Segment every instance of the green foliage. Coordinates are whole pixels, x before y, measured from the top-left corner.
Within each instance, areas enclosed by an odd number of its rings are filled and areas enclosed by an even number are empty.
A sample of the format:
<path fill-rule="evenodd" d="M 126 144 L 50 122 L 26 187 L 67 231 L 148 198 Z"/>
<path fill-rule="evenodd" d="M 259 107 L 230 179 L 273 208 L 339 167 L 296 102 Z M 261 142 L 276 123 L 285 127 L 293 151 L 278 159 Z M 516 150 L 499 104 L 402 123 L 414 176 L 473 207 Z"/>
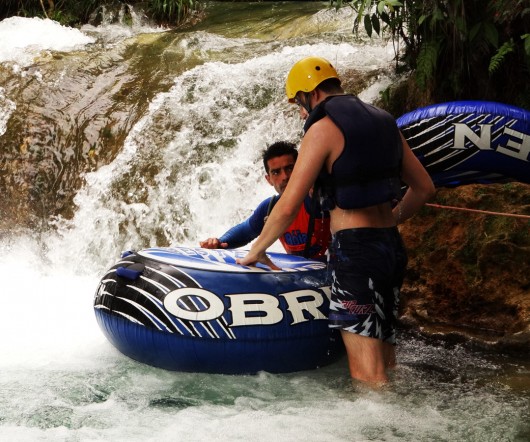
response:
<path fill-rule="evenodd" d="M 354 29 L 356 33 L 361 19 L 363 16 L 364 27 L 370 37 L 372 36 L 372 29 L 379 35 L 380 35 L 382 25 L 386 28 L 391 22 L 389 13 L 390 14 L 394 13 L 396 8 L 402 6 L 402 3 L 396 0 L 383 0 L 375 2 L 371 0 L 364 0 L 357 2 L 352 2 L 352 6 L 357 13 L 357 14 L 354 24 Z M 377 12 L 374 12 L 373 7 L 376 2 L 377 4 Z"/>
<path fill-rule="evenodd" d="M 0 5 L 0 18 L 3 18 L 15 15 L 25 16 L 29 16 L 38 15 L 43 13 L 43 11 L 39 0 L 4 0 Z"/>
<path fill-rule="evenodd" d="M 430 80 L 434 77 L 437 67 L 440 49 L 440 42 L 429 41 L 423 43 L 417 58 L 416 67 L 416 79 L 419 86 L 423 89 L 427 88 Z"/>
<path fill-rule="evenodd" d="M 527 56 L 530 57 L 530 34 L 525 34 L 521 36 L 521 38 L 524 42 L 524 46 L 525 50 Z"/>
<path fill-rule="evenodd" d="M 510 42 L 505 42 L 497 51 L 491 58 L 488 70 L 490 75 L 496 72 L 500 67 L 504 61 L 507 54 L 514 52 L 515 46 L 513 40 L 508 41 Z"/>
<path fill-rule="evenodd" d="M 530 107 L 530 3 L 525 0 L 351 0 L 330 0 L 337 8 L 346 5 L 352 7 L 357 13 L 352 30 L 357 34 L 361 21 L 368 35 L 387 33 L 393 39 L 396 52 L 396 67 L 403 63 L 407 68 L 415 71 L 417 83 L 421 88 L 431 90 L 435 99 L 485 99 L 510 101 L 523 107 Z M 507 85 L 504 79 L 509 75 L 511 82 Z"/>
<path fill-rule="evenodd" d="M 26 17 L 40 17 L 49 18 L 68 25 L 78 23 L 83 23 L 87 21 L 90 13 L 103 2 L 99 0 L 5 0 L 0 3 L 0 19 L 15 15 Z"/>
<path fill-rule="evenodd" d="M 170 23 L 178 23 L 182 22 L 195 7 L 197 3 L 193 0 L 148 0 L 148 11 L 150 11 L 153 17 L 159 20 L 166 21 Z"/>
<path fill-rule="evenodd" d="M 399 12 L 399 8 L 404 6 L 403 3 L 397 0 L 361 0 L 355 1 L 331 0 L 331 5 L 335 4 L 335 8 L 338 9 L 346 5 L 351 7 L 356 11 L 356 16 L 354 23 L 353 32 L 358 33 L 359 27 L 361 20 L 368 35 L 371 37 L 374 30 L 377 35 L 381 35 L 381 30 L 385 31 L 389 29 L 394 33 L 399 26 L 399 21 L 395 20 L 396 13 Z"/>

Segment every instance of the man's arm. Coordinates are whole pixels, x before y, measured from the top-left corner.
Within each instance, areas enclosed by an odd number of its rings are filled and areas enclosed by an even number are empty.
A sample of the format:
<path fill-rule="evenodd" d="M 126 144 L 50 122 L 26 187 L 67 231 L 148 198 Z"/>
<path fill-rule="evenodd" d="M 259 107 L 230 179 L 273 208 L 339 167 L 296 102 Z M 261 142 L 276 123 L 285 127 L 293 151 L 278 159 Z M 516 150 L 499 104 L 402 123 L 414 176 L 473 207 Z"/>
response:
<path fill-rule="evenodd" d="M 228 248 L 228 244 L 225 242 L 221 242 L 219 238 L 212 237 L 200 242 L 199 241 L 199 246 L 203 248 L 210 249 Z"/>
<path fill-rule="evenodd" d="M 267 209 L 271 198 L 267 198 L 266 200 L 262 201 L 249 218 L 248 218 L 239 224 L 231 228 L 218 238 L 209 238 L 206 240 L 199 243 L 200 247 L 211 249 L 218 248 L 236 248 L 241 247 L 249 243 L 259 236 L 264 226 L 264 219 L 267 214 Z"/>
<path fill-rule="evenodd" d="M 435 193 L 435 187 L 428 173 L 418 159 L 414 154 L 405 138 L 401 135 L 403 146 L 402 180 L 407 184 L 408 188 L 402 200 L 393 208 L 393 214 L 397 224 L 400 224 L 414 215 Z"/>
<path fill-rule="evenodd" d="M 344 142 L 342 132 L 326 117 L 313 125 L 306 133 L 300 145 L 298 158 L 286 188 L 278 202 L 274 207 L 259 237 L 253 244 L 249 253 L 243 258 L 236 260 L 240 265 L 252 265 L 259 262 L 268 266 L 273 269 L 279 269 L 266 255 L 266 249 L 284 233 L 296 216 L 303 202 L 313 185 L 329 154 L 332 143 Z M 335 133 L 330 133 L 331 129 Z"/>

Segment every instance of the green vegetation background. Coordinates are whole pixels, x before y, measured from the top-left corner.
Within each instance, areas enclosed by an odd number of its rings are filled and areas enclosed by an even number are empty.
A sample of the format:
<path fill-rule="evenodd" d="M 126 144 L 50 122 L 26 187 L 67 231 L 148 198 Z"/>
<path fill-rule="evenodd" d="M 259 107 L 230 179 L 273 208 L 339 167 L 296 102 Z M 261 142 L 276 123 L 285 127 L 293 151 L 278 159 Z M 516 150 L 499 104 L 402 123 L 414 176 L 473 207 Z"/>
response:
<path fill-rule="evenodd" d="M 371 35 L 386 32 L 392 36 L 396 49 L 396 72 L 410 72 L 410 80 L 404 88 L 387 90 L 382 96 L 382 106 L 397 115 L 416 107 L 439 102 L 458 100 L 479 100 L 496 101 L 530 109 L 530 0 L 330 0 L 329 7 L 352 7 L 358 14 L 352 26 L 354 35 L 362 27 Z M 142 9 L 149 18 L 160 24 L 172 27 L 186 25 L 187 18 L 202 7 L 200 1 L 190 0 L 4 0 L 0 5 L 0 19 L 15 15 L 33 17 L 47 17 L 66 25 L 73 26 L 97 20 L 97 15 L 102 6 L 113 7 L 126 3 Z"/>

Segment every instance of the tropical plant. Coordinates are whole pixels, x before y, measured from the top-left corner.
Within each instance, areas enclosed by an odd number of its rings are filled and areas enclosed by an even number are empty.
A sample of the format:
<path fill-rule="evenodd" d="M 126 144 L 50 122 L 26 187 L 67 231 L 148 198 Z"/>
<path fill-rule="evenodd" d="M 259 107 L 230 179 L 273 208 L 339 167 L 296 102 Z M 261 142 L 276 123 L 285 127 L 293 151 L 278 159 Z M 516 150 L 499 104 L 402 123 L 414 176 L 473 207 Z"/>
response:
<path fill-rule="evenodd" d="M 348 5 L 357 12 L 352 31 L 358 32 L 361 22 L 369 36 L 386 32 L 391 36 L 395 44 L 397 67 L 401 64 L 414 71 L 417 83 L 421 88 L 431 90 L 435 98 L 498 99 L 501 95 L 523 106 L 530 107 L 530 4 L 527 0 L 355 0 L 330 0 L 337 7 Z M 510 83 L 504 80 L 511 77 Z"/>
<path fill-rule="evenodd" d="M 176 24 L 182 22 L 196 6 L 196 2 L 193 0 L 149 0 L 148 5 L 148 9 L 154 18 Z"/>

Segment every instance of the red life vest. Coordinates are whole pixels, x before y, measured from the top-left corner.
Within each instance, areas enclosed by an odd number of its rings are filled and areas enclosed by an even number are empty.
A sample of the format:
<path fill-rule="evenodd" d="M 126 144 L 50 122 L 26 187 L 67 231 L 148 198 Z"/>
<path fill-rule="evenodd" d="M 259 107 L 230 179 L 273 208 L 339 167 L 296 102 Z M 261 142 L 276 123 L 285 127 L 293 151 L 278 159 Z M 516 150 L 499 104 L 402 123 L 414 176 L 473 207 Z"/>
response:
<path fill-rule="evenodd" d="M 296 217 L 283 235 L 279 239 L 288 254 L 291 254 L 303 256 L 305 246 L 307 239 L 308 228 L 310 216 L 303 203 Z M 324 259 L 331 239 L 330 226 L 330 220 L 329 216 L 325 217 L 315 217 L 314 222 L 314 229 L 309 250 L 309 259 Z"/>

